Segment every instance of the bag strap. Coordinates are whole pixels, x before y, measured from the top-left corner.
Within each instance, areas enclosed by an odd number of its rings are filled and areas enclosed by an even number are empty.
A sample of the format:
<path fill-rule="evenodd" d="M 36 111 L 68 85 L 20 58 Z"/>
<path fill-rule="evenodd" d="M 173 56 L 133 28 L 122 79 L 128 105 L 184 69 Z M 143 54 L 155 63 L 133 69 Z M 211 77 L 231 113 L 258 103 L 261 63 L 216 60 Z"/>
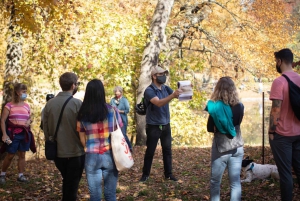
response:
<path fill-rule="evenodd" d="M 284 76 L 285 78 L 288 82 L 288 83 L 293 82 L 287 77 L 289 76 L 287 76 L 283 74 L 282 73 L 283 78 Z"/>
<path fill-rule="evenodd" d="M 153 84 L 150 84 L 146 89 L 149 87 L 154 90 L 154 91 L 157 96 L 155 88 L 151 85 Z M 147 100 L 148 104 L 147 105 L 148 108 L 152 103 L 151 102 Z M 144 98 L 145 100 L 145 95 Z M 152 107 L 151 109 L 153 110 Z M 146 91 L 146 90 L 145 89 L 145 91 Z"/>
<path fill-rule="evenodd" d="M 120 128 L 118 121 L 116 117 L 116 112 L 114 108 L 113 111 L 114 116 L 113 123 L 113 130 L 114 128 L 114 121 L 116 121 L 117 128 Z"/>
<path fill-rule="evenodd" d="M 54 136 L 53 135 L 53 139 L 56 139 L 57 134 L 58 130 L 62 117 L 63 112 L 65 107 L 69 101 L 69 100 L 73 98 L 73 96 L 70 96 L 65 102 L 61 110 L 59 118 L 57 124 Z"/>

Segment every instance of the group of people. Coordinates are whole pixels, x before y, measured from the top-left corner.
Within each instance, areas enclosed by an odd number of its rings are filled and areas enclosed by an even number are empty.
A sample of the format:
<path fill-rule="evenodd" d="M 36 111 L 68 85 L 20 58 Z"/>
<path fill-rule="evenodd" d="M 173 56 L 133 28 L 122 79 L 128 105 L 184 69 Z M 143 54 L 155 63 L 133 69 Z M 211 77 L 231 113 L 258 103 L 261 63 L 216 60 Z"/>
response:
<path fill-rule="evenodd" d="M 243 141 L 240 128 L 244 113 L 244 105 L 239 101 L 237 91 L 234 83 L 230 77 L 222 77 L 219 80 L 207 104 L 206 110 L 209 112 L 209 116 L 207 126 L 208 131 L 214 133 L 214 137 L 211 152 L 210 201 L 220 201 L 220 186 L 223 173 L 227 166 L 230 184 L 230 200 L 235 201 L 241 200 L 242 188 L 241 190 L 240 174 L 244 151 L 243 148 Z M 292 167 L 296 175 L 299 187 L 300 185 L 300 122 L 295 115 L 290 102 L 288 82 L 282 75 L 274 80 L 272 84 L 269 98 L 272 102 L 269 125 L 269 140 L 274 159 L 278 169 L 280 180 L 281 201 L 293 201 L 293 184 Z M 300 78 L 299 74 L 293 71 L 293 52 L 286 48 L 274 53 L 276 64 L 276 71 L 280 74 L 288 76 L 290 80 L 300 87 Z"/>
<path fill-rule="evenodd" d="M 117 86 L 114 90 L 115 96 L 108 105 L 105 100 L 105 91 L 102 81 L 94 79 L 87 84 L 83 102 L 72 97 L 65 107 L 56 140 L 58 145 L 57 157 L 54 161 L 56 166 L 61 173 L 63 180 L 62 190 L 63 194 L 62 200 L 76 200 L 79 183 L 85 168 L 90 195 L 90 200 L 101 200 L 102 190 L 101 185 L 103 177 L 104 187 L 104 196 L 106 200 L 116 200 L 116 189 L 118 177 L 118 173 L 112 156 L 110 140 L 110 133 L 117 128 L 113 126 L 117 120 L 121 127 L 125 138 L 132 152 L 132 146 L 126 134 L 129 108 L 128 100 L 122 96 L 123 92 L 122 88 Z M 210 200 L 215 201 L 220 200 L 220 189 L 223 173 L 227 167 L 231 191 L 229 200 L 236 201 L 241 200 L 242 192 L 240 177 L 242 163 L 244 152 L 243 148 L 244 144 L 240 127 L 244 114 L 244 106 L 240 101 L 234 81 L 229 77 L 223 77 L 218 80 L 205 109 L 209 114 L 207 125 L 208 132 L 212 132 L 214 136 L 211 151 Z M 288 82 L 281 76 L 274 80 L 271 88 L 270 97 L 272 104 L 270 116 L 269 137 L 270 144 L 279 173 L 280 179 L 281 201 L 291 201 L 293 188 L 292 166 L 296 174 L 300 187 L 300 122 L 296 117 L 291 107 L 288 93 Z M 179 89 L 173 90 L 165 84 L 169 72 L 159 66 L 154 66 L 151 72 L 152 84 L 144 91 L 144 98 L 147 104 L 146 121 L 147 147 L 144 157 L 144 162 L 140 182 L 145 182 L 149 179 L 154 155 L 159 140 L 161 141 L 165 180 L 178 181 L 172 171 L 172 137 L 171 132 L 169 103 L 172 99 L 177 98 L 183 92 Z M 25 152 L 34 147 L 33 136 L 30 130 L 30 106 L 25 102 L 27 86 L 18 83 L 14 88 L 13 101 L 5 105 L 1 118 L 2 138 L 4 142 L 11 138 L 11 143 L 6 144 L 7 155 L 3 163 L 0 178 L 0 184 L 5 183 L 5 175 L 13 157 L 18 150 L 19 157 L 18 166 L 19 172 L 18 181 L 26 183 L 27 179 L 23 174 L 25 166 Z M 67 99 L 75 94 L 79 86 L 78 77 L 73 73 L 68 72 L 61 75 L 59 81 L 62 91 L 55 97 L 48 101 L 43 111 L 43 128 L 46 140 L 53 135 L 57 125 L 58 114 Z M 300 86 L 300 76 L 292 70 L 293 54 L 290 49 L 283 49 L 275 53 L 276 67 L 277 72 L 288 76 L 296 85 Z"/>

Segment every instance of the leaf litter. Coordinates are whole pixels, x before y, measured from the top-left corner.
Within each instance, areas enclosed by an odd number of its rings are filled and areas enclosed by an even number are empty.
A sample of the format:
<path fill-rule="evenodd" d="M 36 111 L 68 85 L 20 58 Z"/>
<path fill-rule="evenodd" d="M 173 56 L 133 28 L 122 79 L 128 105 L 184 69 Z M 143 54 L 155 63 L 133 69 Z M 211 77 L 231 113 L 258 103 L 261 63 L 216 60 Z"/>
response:
<path fill-rule="evenodd" d="M 134 156 L 135 164 L 130 170 L 119 173 L 119 177 L 117 191 L 117 200 L 132 201 L 151 201 L 155 200 L 160 201 L 184 201 L 191 200 L 196 201 L 209 200 L 210 161 L 210 148 L 188 147 L 173 147 L 173 172 L 175 177 L 180 180 L 177 182 L 164 180 L 163 171 L 162 151 L 160 147 L 157 147 L 153 161 L 150 178 L 147 182 L 139 183 L 139 180 L 142 174 L 143 159 L 146 147 L 142 146 L 135 146 L 133 156 Z M 16 182 L 17 168 L 17 160 L 14 159 L 7 173 L 7 181 L 5 185 L 0 186 L 0 200 L 48 200 L 60 200 L 62 183 L 60 174 L 53 162 L 42 158 L 27 161 L 25 174 L 30 181 L 26 184 Z M 280 201 L 279 181 L 270 179 L 258 180 L 242 184 L 242 200 L 249 200 Z M 262 146 L 255 147 L 245 146 L 245 156 L 249 156 L 257 163 L 262 163 Z M 222 181 L 221 188 L 221 200 L 230 200 L 230 186 L 227 171 L 225 171 Z M 85 174 L 84 172 L 80 185 L 78 193 L 78 201 L 84 201 L 89 200 L 89 193 Z M 275 164 L 270 148 L 266 145 L 264 153 L 264 158 L 265 164 Z M 295 178 L 294 191 L 294 201 L 299 200 L 299 188 Z"/>

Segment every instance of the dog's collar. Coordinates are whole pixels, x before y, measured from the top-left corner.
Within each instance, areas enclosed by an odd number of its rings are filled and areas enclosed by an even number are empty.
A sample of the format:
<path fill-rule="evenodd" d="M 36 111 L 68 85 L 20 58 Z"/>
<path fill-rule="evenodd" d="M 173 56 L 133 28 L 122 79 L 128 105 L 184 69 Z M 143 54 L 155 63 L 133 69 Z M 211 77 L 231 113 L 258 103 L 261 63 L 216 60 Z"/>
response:
<path fill-rule="evenodd" d="M 246 170 L 248 171 L 252 171 L 253 167 L 254 169 L 254 164 L 253 162 L 249 169 Z"/>

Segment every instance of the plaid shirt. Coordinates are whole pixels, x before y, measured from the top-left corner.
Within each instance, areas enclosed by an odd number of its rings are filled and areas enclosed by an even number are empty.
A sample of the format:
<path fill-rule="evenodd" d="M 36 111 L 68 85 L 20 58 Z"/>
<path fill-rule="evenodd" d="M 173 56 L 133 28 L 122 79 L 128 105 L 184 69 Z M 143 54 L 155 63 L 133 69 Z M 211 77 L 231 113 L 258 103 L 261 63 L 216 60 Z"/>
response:
<path fill-rule="evenodd" d="M 111 132 L 117 128 L 116 122 L 114 120 L 114 113 L 115 109 L 107 103 L 108 111 L 107 119 L 102 122 L 93 123 L 80 121 L 77 121 L 77 131 L 80 132 L 84 132 L 86 135 L 86 153 L 95 153 L 102 154 L 104 153 L 111 148 L 110 132 Z M 116 110 L 116 117 L 118 121 L 120 127 L 122 127 L 123 123 L 118 112 Z M 113 130 L 113 126 L 115 127 Z"/>

